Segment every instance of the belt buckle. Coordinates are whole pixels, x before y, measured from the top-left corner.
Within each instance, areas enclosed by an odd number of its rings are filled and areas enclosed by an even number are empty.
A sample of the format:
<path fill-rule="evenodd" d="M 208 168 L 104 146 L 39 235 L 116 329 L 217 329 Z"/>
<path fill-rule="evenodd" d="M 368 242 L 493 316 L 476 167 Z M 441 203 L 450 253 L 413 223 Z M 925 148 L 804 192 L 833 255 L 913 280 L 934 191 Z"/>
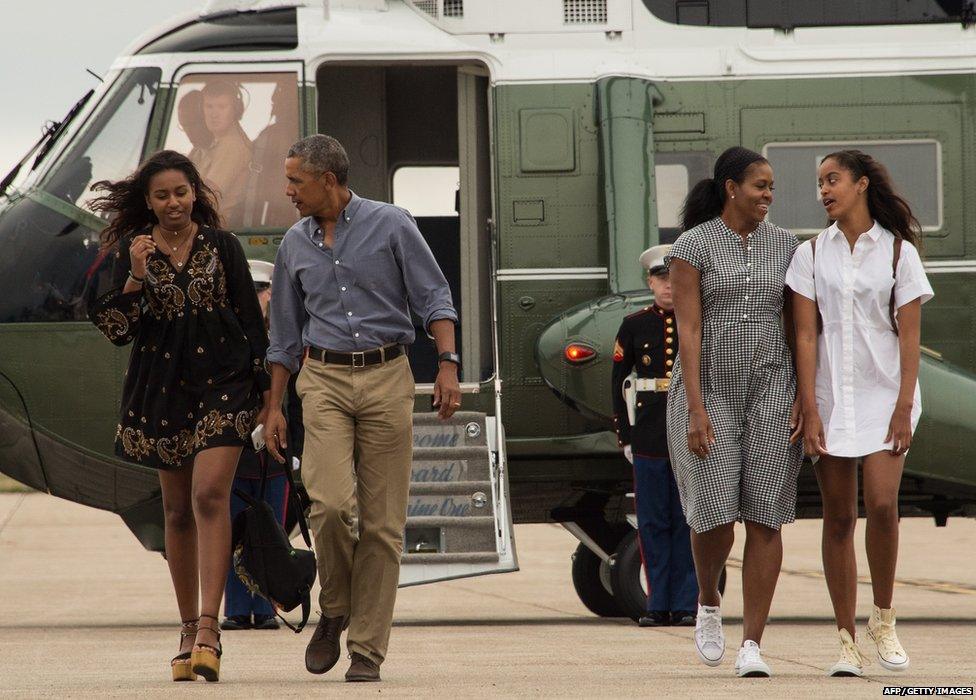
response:
<path fill-rule="evenodd" d="M 352 354 L 352 368 L 365 368 L 365 351 L 353 351 Z M 358 364 L 357 361 L 357 356 L 358 358 Z"/>
<path fill-rule="evenodd" d="M 669 390 L 670 382 L 670 378 L 655 378 L 655 391 L 660 392 L 666 392 Z"/>

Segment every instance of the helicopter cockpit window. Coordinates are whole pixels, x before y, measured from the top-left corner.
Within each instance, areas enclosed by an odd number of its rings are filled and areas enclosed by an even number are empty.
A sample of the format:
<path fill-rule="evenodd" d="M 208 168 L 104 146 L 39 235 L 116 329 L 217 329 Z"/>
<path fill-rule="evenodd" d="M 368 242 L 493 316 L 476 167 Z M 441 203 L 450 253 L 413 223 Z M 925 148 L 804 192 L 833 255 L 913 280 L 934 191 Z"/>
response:
<path fill-rule="evenodd" d="M 103 227 L 100 219 L 74 207 L 84 208 L 95 195 L 88 189 L 92 183 L 102 179 L 117 180 L 129 175 L 138 165 L 143 152 L 161 73 L 158 68 L 138 68 L 123 72 L 111 87 L 91 118 L 43 177 L 38 190 L 19 198 L 0 213 L 0 246 L 17 254 L 7 256 L 0 268 L 0 323 L 86 321 L 88 307 L 100 292 L 111 271 L 111 258 L 108 251 L 100 250 L 99 235 Z"/>
<path fill-rule="evenodd" d="M 297 220 L 297 213 L 284 192 L 283 160 L 288 149 L 297 140 L 299 132 L 299 108 L 296 73 L 201 73 L 187 75 L 180 81 L 165 141 L 165 147 L 185 154 L 196 164 L 205 180 L 218 194 L 220 212 L 227 227 L 235 230 L 267 227 L 287 228 Z"/>
<path fill-rule="evenodd" d="M 80 136 L 68 149 L 41 184 L 41 189 L 79 207 L 84 207 L 93 196 L 89 189 L 91 184 L 100 180 L 118 180 L 130 174 L 137 166 L 142 155 L 161 73 L 159 68 L 138 68 L 123 72 L 99 108 L 93 121 L 83 129 Z"/>

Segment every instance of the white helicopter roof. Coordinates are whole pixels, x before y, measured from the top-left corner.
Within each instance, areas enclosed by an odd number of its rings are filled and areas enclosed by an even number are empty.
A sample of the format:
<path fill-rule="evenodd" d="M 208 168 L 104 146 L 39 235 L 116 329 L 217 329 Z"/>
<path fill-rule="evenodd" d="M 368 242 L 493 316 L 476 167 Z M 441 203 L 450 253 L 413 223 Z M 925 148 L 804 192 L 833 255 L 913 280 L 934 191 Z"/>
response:
<path fill-rule="evenodd" d="M 324 61 L 387 60 L 479 60 L 486 65 L 494 82 L 567 82 L 592 81 L 608 75 L 630 75 L 655 80 L 692 80 L 754 77 L 763 78 L 971 72 L 976 51 L 976 30 L 957 23 L 895 26 L 798 28 L 791 31 L 737 27 L 678 26 L 655 17 L 640 0 L 359 0 L 284 2 L 278 0 L 210 0 L 199 15 L 182 15 L 140 37 L 114 67 L 161 64 L 165 55 L 133 56 L 144 44 L 193 20 L 231 12 L 253 12 L 285 7 L 297 7 L 298 47 L 293 51 L 273 51 L 275 58 L 304 60 L 312 66 Z M 213 53 L 170 55 L 174 64 L 211 59 Z M 268 57 L 268 52 L 232 52 L 235 61 Z M 586 7 L 599 9 L 595 14 L 583 12 Z"/>

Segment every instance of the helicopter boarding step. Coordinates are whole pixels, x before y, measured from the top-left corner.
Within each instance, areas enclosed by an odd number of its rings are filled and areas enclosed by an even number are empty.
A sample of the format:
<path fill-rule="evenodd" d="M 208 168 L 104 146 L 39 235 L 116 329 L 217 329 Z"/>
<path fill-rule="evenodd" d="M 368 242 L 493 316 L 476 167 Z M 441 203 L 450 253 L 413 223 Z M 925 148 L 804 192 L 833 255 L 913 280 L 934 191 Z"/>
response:
<path fill-rule="evenodd" d="M 407 568 L 417 565 L 444 564 L 481 564 L 498 562 L 497 540 L 498 523 L 493 492 L 496 483 L 495 454 L 490 445 L 489 433 L 494 419 L 477 412 L 458 412 L 444 422 L 434 413 L 416 413 L 413 417 L 413 459 L 402 565 Z"/>

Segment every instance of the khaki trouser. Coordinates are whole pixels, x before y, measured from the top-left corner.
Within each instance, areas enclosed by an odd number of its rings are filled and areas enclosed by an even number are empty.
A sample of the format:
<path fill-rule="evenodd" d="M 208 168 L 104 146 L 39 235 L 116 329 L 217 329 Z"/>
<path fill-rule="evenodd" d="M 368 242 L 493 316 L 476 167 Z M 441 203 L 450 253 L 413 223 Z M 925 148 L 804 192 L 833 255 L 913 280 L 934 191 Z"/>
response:
<path fill-rule="evenodd" d="M 309 359 L 302 368 L 295 387 L 302 401 L 305 432 L 302 477 L 312 502 L 310 516 L 321 586 L 320 605 L 324 616 L 350 615 L 347 648 L 381 663 L 386 655 L 398 584 L 412 460 L 412 415 L 414 403 L 414 380 L 405 354 L 386 363 L 356 369 Z M 354 514 L 358 514 L 358 528 L 354 528 Z"/>

